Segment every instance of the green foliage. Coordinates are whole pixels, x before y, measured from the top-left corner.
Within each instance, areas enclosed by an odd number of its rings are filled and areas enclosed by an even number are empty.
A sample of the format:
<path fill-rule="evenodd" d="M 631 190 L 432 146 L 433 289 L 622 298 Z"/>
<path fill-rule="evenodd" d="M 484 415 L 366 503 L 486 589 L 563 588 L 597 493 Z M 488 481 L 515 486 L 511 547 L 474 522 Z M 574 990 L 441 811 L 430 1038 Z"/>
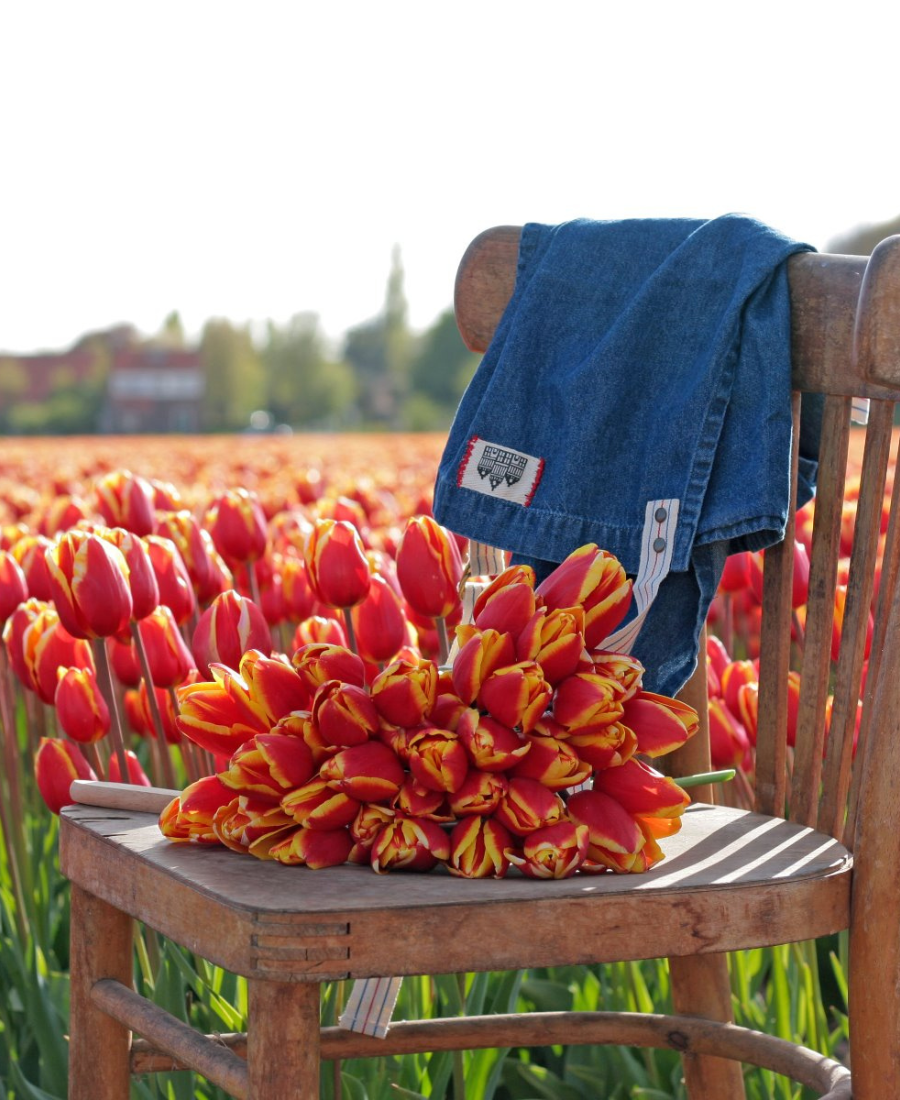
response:
<path fill-rule="evenodd" d="M 226 431 L 240 431 L 248 424 L 251 412 L 264 406 L 266 396 L 266 381 L 262 361 L 253 343 L 248 329 L 235 327 L 226 319 L 209 320 L 203 330 L 200 349 L 205 379 L 205 397 L 203 411 L 204 426 L 209 430 Z"/>
<path fill-rule="evenodd" d="M 283 329 L 270 322 L 261 354 L 267 381 L 267 408 L 278 422 L 297 428 L 323 428 L 334 429 L 354 424 L 358 417 L 356 405 L 358 386 L 352 371 L 346 363 L 334 360 L 328 354 L 316 314 L 296 314 Z"/>
<path fill-rule="evenodd" d="M 447 427 L 479 360 L 478 356 L 468 351 L 459 334 L 453 311 L 449 309 L 440 315 L 434 324 L 423 336 L 410 367 L 410 389 L 414 398 L 426 397 L 441 419 L 440 423 L 420 425 L 427 428 Z M 414 430 L 421 426 L 407 421 L 407 428 Z"/>

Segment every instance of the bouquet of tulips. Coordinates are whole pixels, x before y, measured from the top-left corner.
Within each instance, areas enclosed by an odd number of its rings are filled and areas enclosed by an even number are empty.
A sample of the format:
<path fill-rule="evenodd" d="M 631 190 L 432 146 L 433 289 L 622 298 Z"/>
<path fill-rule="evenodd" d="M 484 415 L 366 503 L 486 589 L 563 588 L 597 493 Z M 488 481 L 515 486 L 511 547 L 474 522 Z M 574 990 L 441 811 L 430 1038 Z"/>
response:
<path fill-rule="evenodd" d="M 317 869 L 350 862 L 370 865 L 375 871 L 445 869 L 462 877 L 503 877 L 512 865 L 531 878 L 565 878 L 577 872 L 643 872 L 664 857 L 658 841 L 676 832 L 689 799 L 681 788 L 646 762 L 683 744 L 697 729 L 697 713 L 676 700 L 642 690 L 642 665 L 630 655 L 605 650 L 602 643 L 623 620 L 631 601 L 631 583 L 616 558 L 591 544 L 578 548 L 538 586 L 528 566 L 511 566 L 480 590 L 470 622 L 456 626 L 452 661 L 441 665 L 408 646 L 377 672 L 348 645 L 323 640 L 300 645 L 290 659 L 249 648 L 233 668 L 217 661 L 208 665 L 211 679 L 178 688 L 178 731 L 220 761 L 219 770 L 190 784 L 161 814 L 160 829 L 171 841 L 221 845 L 252 856 Z M 314 588 L 329 573 L 331 606 L 359 605 L 368 590 L 365 577 L 332 532 L 306 555 Z M 446 580 L 453 572 L 440 568 L 418 575 L 418 596 L 442 622 L 456 599 Z M 411 535 L 449 555 L 453 542 L 426 516 Z M 421 553 L 416 563 L 441 565 L 441 553 Z M 329 552 L 346 567 L 322 570 Z"/>

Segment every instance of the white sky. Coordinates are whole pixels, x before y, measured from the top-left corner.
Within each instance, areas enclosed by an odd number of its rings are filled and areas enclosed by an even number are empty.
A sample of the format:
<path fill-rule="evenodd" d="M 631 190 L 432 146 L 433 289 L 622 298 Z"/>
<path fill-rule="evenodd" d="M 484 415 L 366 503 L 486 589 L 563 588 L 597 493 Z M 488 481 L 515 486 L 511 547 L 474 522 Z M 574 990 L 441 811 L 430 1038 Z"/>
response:
<path fill-rule="evenodd" d="M 423 329 L 451 302 L 455 267 L 469 239 L 490 225 L 580 217 L 707 216 L 742 210 L 822 249 L 838 233 L 900 214 L 900 69 L 896 53 L 900 16 L 896 0 L 592 2 L 585 0 L 294 0 L 290 3 L 189 0 L 6 2 L 0 8 L 0 351 L 66 347 L 85 331 L 127 320 L 149 334 L 176 308 L 192 334 L 212 315 L 243 322 L 313 310 L 333 337 L 379 312 L 394 244 L 402 250 L 411 323 Z"/>

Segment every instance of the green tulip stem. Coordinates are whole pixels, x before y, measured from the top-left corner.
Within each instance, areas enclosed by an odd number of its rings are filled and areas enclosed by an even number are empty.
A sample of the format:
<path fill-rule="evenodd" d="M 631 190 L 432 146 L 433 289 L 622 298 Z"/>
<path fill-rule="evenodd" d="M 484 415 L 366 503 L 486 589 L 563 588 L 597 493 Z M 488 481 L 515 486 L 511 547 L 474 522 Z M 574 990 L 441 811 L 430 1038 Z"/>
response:
<path fill-rule="evenodd" d="M 120 782 L 129 785 L 132 781 L 129 773 L 120 713 L 113 685 L 108 653 L 104 638 L 96 637 L 91 640 L 100 688 L 109 708 L 112 719 L 111 728 L 111 737 L 114 751 L 118 762 L 120 774 Z"/>
<path fill-rule="evenodd" d="M 674 780 L 677 785 L 685 789 L 705 784 L 720 783 L 729 781 L 734 779 L 736 774 L 736 769 L 726 769 L 716 771 L 697 773 L 693 775 L 681 777 L 674 777 Z"/>
<path fill-rule="evenodd" d="M 248 561 L 245 563 L 251 597 L 256 605 L 261 608 L 261 599 L 259 585 L 253 561 Z"/>
<path fill-rule="evenodd" d="M 358 645 L 355 631 L 352 619 L 352 609 L 345 606 L 342 610 L 348 647 L 354 654 L 359 655 Z"/>
<path fill-rule="evenodd" d="M 435 619 L 439 642 L 439 665 L 445 665 L 448 659 L 450 650 L 450 644 L 446 621 L 442 616 Z"/>

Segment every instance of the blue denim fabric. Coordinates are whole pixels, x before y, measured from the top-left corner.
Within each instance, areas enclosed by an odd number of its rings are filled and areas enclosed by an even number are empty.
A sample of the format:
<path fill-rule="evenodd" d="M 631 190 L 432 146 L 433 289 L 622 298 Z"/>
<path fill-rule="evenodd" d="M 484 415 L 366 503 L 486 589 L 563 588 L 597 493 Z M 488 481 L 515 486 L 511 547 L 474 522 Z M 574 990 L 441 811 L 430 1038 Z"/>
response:
<path fill-rule="evenodd" d="M 630 574 L 637 572 L 646 501 L 673 497 L 681 501 L 671 572 L 663 584 L 633 651 L 647 667 L 646 687 L 666 693 L 678 691 L 695 666 L 698 636 L 728 553 L 768 546 L 783 536 L 789 502 L 790 446 L 790 305 L 785 261 L 791 253 L 813 250 L 746 216 L 729 215 L 711 220 L 574 221 L 555 226 L 528 224 L 522 232 L 515 290 L 489 348 L 459 406 L 438 473 L 433 510 L 438 521 L 462 535 L 515 552 L 516 559 L 535 561 L 541 575 L 579 545 L 593 541 L 616 555 Z M 527 506 L 459 486 L 458 475 L 472 436 L 544 459 L 542 476 Z M 800 503 L 813 495 L 820 405 L 802 434 Z"/>

